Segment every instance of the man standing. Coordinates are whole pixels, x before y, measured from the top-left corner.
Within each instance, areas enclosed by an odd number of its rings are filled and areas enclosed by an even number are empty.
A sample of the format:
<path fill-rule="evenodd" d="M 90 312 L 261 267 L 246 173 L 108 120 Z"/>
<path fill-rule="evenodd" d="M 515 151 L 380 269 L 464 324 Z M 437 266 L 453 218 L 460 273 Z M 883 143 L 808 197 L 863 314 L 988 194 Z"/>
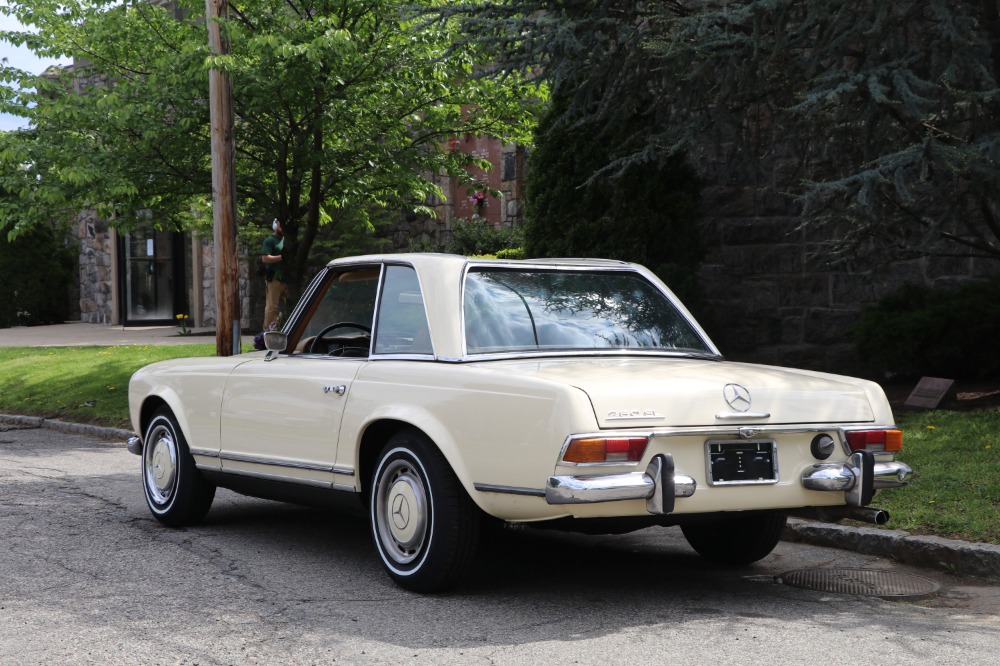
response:
<path fill-rule="evenodd" d="M 272 222 L 273 235 L 267 237 L 263 242 L 261 260 L 265 266 L 266 294 L 266 299 L 264 315 L 264 327 L 266 331 L 277 320 L 279 304 L 284 298 L 286 290 L 285 277 L 283 270 L 282 254 L 284 242 L 282 224 L 277 218 Z"/>

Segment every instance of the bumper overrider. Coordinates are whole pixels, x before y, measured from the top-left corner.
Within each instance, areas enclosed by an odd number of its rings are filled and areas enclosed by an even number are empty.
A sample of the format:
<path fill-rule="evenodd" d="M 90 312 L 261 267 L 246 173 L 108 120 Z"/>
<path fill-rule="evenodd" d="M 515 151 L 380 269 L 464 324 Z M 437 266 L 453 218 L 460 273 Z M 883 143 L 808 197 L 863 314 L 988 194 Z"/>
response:
<path fill-rule="evenodd" d="M 643 472 L 596 476 L 550 476 L 546 484 L 545 495 L 547 503 L 554 505 L 595 503 L 625 500 L 644 499 L 649 514 L 665 514 L 673 511 L 676 498 L 693 497 L 697 487 L 696 479 L 676 471 L 671 454 L 657 454 Z M 804 470 L 801 479 L 802 486 L 810 490 L 846 493 L 846 506 L 861 507 L 870 503 L 876 489 L 905 486 L 912 469 L 902 461 L 876 462 L 874 454 L 863 450 L 852 454 L 846 462 L 816 464 Z"/>

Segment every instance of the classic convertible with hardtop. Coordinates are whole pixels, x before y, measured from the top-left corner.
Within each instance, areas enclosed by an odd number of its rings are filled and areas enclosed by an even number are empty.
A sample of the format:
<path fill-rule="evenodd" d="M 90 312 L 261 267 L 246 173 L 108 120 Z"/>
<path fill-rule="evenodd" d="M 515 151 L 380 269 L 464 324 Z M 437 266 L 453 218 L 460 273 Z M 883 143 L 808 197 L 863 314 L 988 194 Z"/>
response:
<path fill-rule="evenodd" d="M 893 458 L 903 442 L 882 389 L 873 382 L 835 375 L 726 361 L 691 315 L 656 276 L 639 265 L 603 260 L 482 260 L 450 255 L 402 254 L 337 259 L 311 282 L 282 330 L 265 334 L 267 350 L 229 357 L 180 359 L 152 364 L 133 375 L 129 395 L 135 436 L 127 446 L 141 457 L 142 485 L 154 518 L 169 526 L 195 525 L 207 514 L 218 486 L 255 496 L 317 504 L 338 497 L 360 498 L 370 521 L 375 547 L 389 575 L 403 587 L 429 592 L 453 585 L 470 570 L 484 521 L 495 520 L 610 533 L 657 525 L 679 525 L 691 546 L 706 559 L 742 565 L 765 557 L 777 543 L 789 513 L 833 521 L 846 517 L 884 523 L 886 513 L 867 507 L 878 488 L 904 485 L 912 470 Z"/>

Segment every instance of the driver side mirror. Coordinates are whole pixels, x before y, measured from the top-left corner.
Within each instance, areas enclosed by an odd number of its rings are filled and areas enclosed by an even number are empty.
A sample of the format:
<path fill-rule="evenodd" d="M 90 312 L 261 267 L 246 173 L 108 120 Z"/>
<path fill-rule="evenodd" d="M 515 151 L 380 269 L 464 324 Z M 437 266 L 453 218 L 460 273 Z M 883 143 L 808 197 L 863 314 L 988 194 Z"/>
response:
<path fill-rule="evenodd" d="M 278 331 L 268 331 L 264 333 L 263 339 L 265 347 L 268 351 L 277 352 L 282 352 L 286 350 L 288 341 L 288 336 L 284 332 Z"/>

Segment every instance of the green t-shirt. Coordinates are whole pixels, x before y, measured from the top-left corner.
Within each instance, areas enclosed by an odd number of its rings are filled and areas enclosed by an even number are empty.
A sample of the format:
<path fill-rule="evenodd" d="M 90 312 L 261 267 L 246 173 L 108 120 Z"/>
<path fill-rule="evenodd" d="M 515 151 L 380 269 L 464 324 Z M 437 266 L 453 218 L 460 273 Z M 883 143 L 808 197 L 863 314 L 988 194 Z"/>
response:
<path fill-rule="evenodd" d="M 262 254 L 267 255 L 280 255 L 283 249 L 284 237 L 279 238 L 274 235 L 270 235 L 263 241 L 262 248 Z M 278 263 L 265 264 L 265 276 L 268 281 L 274 278 L 283 281 L 283 262 L 276 262 Z"/>

